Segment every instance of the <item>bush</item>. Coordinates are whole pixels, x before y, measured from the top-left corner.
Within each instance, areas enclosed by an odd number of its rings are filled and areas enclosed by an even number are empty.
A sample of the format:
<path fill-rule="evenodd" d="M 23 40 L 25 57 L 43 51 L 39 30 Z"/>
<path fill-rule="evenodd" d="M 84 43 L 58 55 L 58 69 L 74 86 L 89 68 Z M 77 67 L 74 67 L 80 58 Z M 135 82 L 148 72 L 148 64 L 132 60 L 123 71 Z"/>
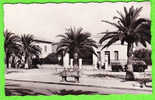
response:
<path fill-rule="evenodd" d="M 43 64 L 58 64 L 59 62 L 56 54 L 54 53 L 52 53 L 47 56 L 48 57 L 42 58 L 38 58 L 32 59 L 32 65 Z"/>
<path fill-rule="evenodd" d="M 142 60 L 148 65 L 152 65 L 151 56 L 151 50 L 145 49 L 138 49 L 140 50 L 135 50 L 134 52 L 134 56 L 140 60 Z"/>
<path fill-rule="evenodd" d="M 52 53 L 50 54 L 46 57 L 41 60 L 42 63 L 45 64 L 58 64 L 59 63 L 58 58 L 56 54 L 57 53 Z"/>

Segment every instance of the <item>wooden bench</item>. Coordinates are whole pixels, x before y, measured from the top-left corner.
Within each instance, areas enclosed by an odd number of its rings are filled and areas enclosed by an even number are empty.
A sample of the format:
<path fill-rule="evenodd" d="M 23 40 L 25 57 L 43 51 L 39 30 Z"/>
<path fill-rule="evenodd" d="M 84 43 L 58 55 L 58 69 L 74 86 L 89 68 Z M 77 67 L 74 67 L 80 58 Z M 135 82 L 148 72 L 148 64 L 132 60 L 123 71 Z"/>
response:
<path fill-rule="evenodd" d="M 72 68 L 66 68 L 68 69 L 64 69 L 60 74 L 60 75 L 62 78 L 61 82 L 62 81 L 66 81 L 67 83 L 67 77 L 74 77 L 75 82 L 79 82 L 79 76 L 80 78 L 79 72 L 81 71 L 77 70 L 76 70 Z"/>

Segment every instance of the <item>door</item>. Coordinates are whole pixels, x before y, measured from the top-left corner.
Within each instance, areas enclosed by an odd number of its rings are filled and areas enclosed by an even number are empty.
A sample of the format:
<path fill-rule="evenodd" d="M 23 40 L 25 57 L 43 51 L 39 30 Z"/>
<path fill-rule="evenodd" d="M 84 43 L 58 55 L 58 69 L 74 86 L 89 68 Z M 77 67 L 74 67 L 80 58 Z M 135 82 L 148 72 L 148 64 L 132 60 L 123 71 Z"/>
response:
<path fill-rule="evenodd" d="M 110 51 L 105 51 L 105 57 L 108 57 L 106 59 L 108 60 L 108 64 L 110 64 Z"/>

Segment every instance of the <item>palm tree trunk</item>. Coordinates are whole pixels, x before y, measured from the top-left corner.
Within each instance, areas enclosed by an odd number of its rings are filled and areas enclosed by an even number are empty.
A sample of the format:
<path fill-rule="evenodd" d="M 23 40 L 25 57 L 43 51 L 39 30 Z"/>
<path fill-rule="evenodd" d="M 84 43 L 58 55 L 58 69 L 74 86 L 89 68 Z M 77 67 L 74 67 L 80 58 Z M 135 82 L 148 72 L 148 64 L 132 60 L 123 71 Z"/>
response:
<path fill-rule="evenodd" d="M 28 58 L 30 57 L 26 54 L 24 54 L 25 58 L 23 59 L 25 59 L 24 64 L 25 64 L 24 68 L 28 69 L 29 67 Z"/>
<path fill-rule="evenodd" d="M 24 68 L 29 69 L 32 67 L 31 64 L 32 66 L 31 59 L 28 55 L 28 57 L 26 57 L 25 63 L 26 67 Z"/>
<path fill-rule="evenodd" d="M 10 55 L 6 54 L 6 67 L 9 68 L 9 56 Z"/>
<path fill-rule="evenodd" d="M 73 56 L 74 60 L 73 58 L 73 65 L 75 69 L 78 69 L 79 68 L 78 61 L 78 53 L 76 51 Z"/>
<path fill-rule="evenodd" d="M 32 67 L 32 60 L 30 56 L 28 58 L 28 69 L 31 69 Z"/>
<path fill-rule="evenodd" d="M 25 58 L 24 64 L 25 64 L 24 68 L 28 69 L 29 65 L 28 64 L 28 57 L 26 55 Z"/>
<path fill-rule="evenodd" d="M 11 63 L 11 67 L 13 68 L 17 67 L 15 65 L 15 56 L 13 56 L 12 59 Z"/>
<path fill-rule="evenodd" d="M 128 42 L 127 53 L 127 58 L 128 56 L 127 62 L 127 66 L 126 75 L 125 79 L 128 80 L 134 80 L 135 79 L 134 75 L 132 62 L 133 58 L 133 44 L 129 43 Z"/>
<path fill-rule="evenodd" d="M 10 68 L 9 63 L 10 58 L 10 54 L 8 49 L 6 49 L 5 53 L 6 53 L 5 57 L 6 55 L 6 67 L 9 68 Z"/>
<path fill-rule="evenodd" d="M 79 76 L 79 67 L 78 56 L 79 56 L 77 52 L 75 52 L 74 55 L 73 63 L 73 67 L 76 72 L 76 76 Z M 76 80 L 74 81 L 79 82 L 79 77 L 78 77 L 74 79 Z"/>
<path fill-rule="evenodd" d="M 25 60 L 24 62 L 26 65 L 27 61 L 27 56 L 25 54 Z"/>

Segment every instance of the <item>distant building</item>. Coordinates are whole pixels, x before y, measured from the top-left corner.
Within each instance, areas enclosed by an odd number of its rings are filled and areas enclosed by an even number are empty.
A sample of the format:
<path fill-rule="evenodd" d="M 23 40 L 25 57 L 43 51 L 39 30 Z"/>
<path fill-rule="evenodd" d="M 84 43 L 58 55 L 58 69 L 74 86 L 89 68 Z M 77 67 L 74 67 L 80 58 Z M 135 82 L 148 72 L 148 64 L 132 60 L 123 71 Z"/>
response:
<path fill-rule="evenodd" d="M 54 52 L 53 49 L 53 42 L 41 40 L 35 40 L 37 46 L 38 45 L 41 49 L 41 50 L 40 58 L 43 58 L 47 57 L 50 53 Z"/>
<path fill-rule="evenodd" d="M 53 42 L 52 47 L 52 53 L 56 53 L 57 45 L 56 46 Z"/>

